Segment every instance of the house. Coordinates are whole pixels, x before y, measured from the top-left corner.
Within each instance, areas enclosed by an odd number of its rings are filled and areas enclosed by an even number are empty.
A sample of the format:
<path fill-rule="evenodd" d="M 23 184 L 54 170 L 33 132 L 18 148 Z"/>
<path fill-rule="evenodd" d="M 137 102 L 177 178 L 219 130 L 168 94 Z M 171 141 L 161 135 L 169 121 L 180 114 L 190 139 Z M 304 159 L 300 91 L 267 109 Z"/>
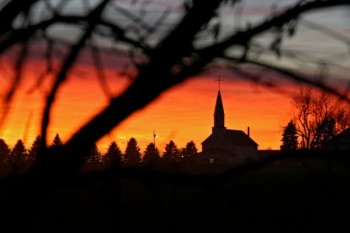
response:
<path fill-rule="evenodd" d="M 341 153 L 348 152 L 346 153 L 350 152 L 350 128 L 348 128 L 346 129 L 337 135 L 333 137 L 333 138 L 330 143 L 329 147 L 332 152 Z"/>

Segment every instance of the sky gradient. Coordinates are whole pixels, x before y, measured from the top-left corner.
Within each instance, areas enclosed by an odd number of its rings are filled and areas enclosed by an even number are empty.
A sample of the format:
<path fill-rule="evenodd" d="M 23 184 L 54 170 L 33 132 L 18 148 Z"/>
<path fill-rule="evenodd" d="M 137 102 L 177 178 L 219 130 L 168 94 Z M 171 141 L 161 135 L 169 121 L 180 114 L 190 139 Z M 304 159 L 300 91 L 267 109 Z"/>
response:
<path fill-rule="evenodd" d="M 200 143 L 210 135 L 213 124 L 213 116 L 218 87 L 215 81 L 220 74 L 224 81 L 221 85 L 221 91 L 225 112 L 226 128 L 246 131 L 250 127 L 251 136 L 259 145 L 259 149 L 280 149 L 282 128 L 291 118 L 292 110 L 289 93 L 297 88 L 295 84 L 285 83 L 273 73 L 256 69 L 256 73 L 263 76 L 263 80 L 279 85 L 276 92 L 248 81 L 244 81 L 224 72 L 207 72 L 189 80 L 167 91 L 145 108 L 135 113 L 97 143 L 104 153 L 109 143 L 114 139 L 124 151 L 127 141 L 132 137 L 136 138 L 142 150 L 153 140 L 153 129 L 158 136 L 156 143 L 161 152 L 168 141 L 173 139 L 179 147 L 184 147 L 186 143 L 192 140 L 196 143 L 198 149 L 202 150 Z M 259 44 L 265 51 L 255 59 L 278 65 L 317 75 L 322 65 L 327 64 L 326 71 L 330 78 L 324 81 L 335 86 L 341 78 L 345 84 L 349 79 L 349 63 L 350 59 L 344 38 L 350 36 L 348 9 L 334 8 L 311 13 L 299 19 L 295 35 L 291 37 L 284 36 L 282 43 L 282 58 L 278 58 L 268 47 L 276 36 L 274 32 L 261 35 L 253 41 Z M 68 140 L 73 133 L 107 105 L 109 99 L 102 90 L 97 80 L 91 57 L 85 50 L 80 56 L 77 64 L 59 93 L 53 109 L 47 140 L 51 142 L 55 134 L 59 133 L 64 142 Z M 17 139 L 23 139 L 28 148 L 39 132 L 43 103 L 53 77 L 47 77 L 42 87 L 28 95 L 28 91 L 33 85 L 46 65 L 43 61 L 45 46 L 39 43 L 33 43 L 30 53 L 31 59 L 27 63 L 20 87 L 12 103 L 5 123 L 0 130 L 0 136 L 12 147 Z M 270 16 L 275 5 L 279 10 L 298 1 L 265 0 L 267 1 L 248 0 L 239 2 L 238 8 L 223 7 L 218 13 L 221 25 L 219 40 L 238 29 L 244 29 Z M 169 16 L 164 21 L 157 32 L 146 38 L 150 45 L 156 44 L 183 15 L 182 0 L 157 0 L 143 6 L 142 1 L 123 0 L 115 2 L 120 9 L 127 10 L 139 16 L 145 8 L 150 14 L 145 14 L 142 20 L 150 25 L 157 21 L 164 10 L 170 10 Z M 124 52 L 115 56 L 111 53 L 102 54 L 102 59 L 109 88 L 114 96 L 122 92 L 131 81 L 120 73 L 130 61 L 125 48 Z M 1 57 L 0 82 L 1 95 L 5 94 L 14 71 L 10 61 L 13 56 L 11 52 Z M 70 41 L 75 39 L 79 33 L 74 27 L 67 25 L 58 25 L 48 32 L 58 38 Z M 133 25 L 133 21 L 128 17 L 109 8 L 106 13 L 105 18 L 118 22 L 122 26 Z M 71 13 L 84 14 L 82 1 L 71 1 L 65 11 Z M 199 35 L 200 40 L 195 43 L 196 46 L 204 46 L 214 42 L 212 35 L 205 32 Z M 109 48 L 111 41 L 100 40 L 99 44 Z M 241 12 L 241 18 L 231 17 L 236 12 Z M 140 36 L 134 31 L 127 33 L 132 37 Z M 43 4 L 37 8 L 38 12 L 43 11 Z M 96 4 L 97 0 L 91 0 L 90 3 Z M 333 32 L 337 32 L 336 37 Z M 62 48 L 57 48 L 62 52 Z"/>
<path fill-rule="evenodd" d="M 185 146 L 187 142 L 193 140 L 201 151 L 201 142 L 210 135 L 213 124 L 214 107 L 218 90 L 217 76 L 209 75 L 193 78 L 165 92 L 155 101 L 145 108 L 135 113 L 97 143 L 104 153 L 110 141 L 115 140 L 123 151 L 127 142 L 131 137 L 135 137 L 143 151 L 148 143 L 153 142 L 153 130 L 157 133 L 156 144 L 162 152 L 166 143 L 173 139 L 180 148 Z M 251 136 L 259 145 L 259 149 L 279 149 L 280 143 L 282 126 L 289 120 L 288 113 L 291 109 L 289 97 L 250 82 L 227 76 L 221 84 L 221 90 L 224 106 L 226 127 L 230 129 L 238 129 L 246 132 L 249 125 Z M 55 103 L 47 141 L 51 142 L 55 134 L 59 133 L 63 141 L 68 140 L 72 133 L 90 119 L 108 103 L 108 99 L 101 89 L 97 80 L 94 76 L 95 69 L 85 65 L 75 70 L 58 95 L 58 101 Z M 46 89 L 44 84 L 41 89 L 28 94 L 28 90 L 35 80 L 34 76 L 37 71 L 34 68 L 33 72 L 28 72 L 14 100 L 5 125 L 1 131 L 1 136 L 9 144 L 13 146 L 17 139 L 24 139 L 28 148 L 39 133 L 42 107 Z M 117 78 L 115 70 L 105 70 L 110 90 L 115 94 L 120 93 L 130 81 L 124 77 Z M 27 67 L 39 67 L 43 65 L 38 61 Z"/>

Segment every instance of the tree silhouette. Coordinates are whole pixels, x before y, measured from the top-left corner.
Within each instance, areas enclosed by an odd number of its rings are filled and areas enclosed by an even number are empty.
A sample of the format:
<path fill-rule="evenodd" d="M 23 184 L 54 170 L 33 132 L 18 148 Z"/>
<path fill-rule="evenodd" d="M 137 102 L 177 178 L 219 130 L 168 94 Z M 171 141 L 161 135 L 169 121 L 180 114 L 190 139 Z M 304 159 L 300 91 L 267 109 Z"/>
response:
<path fill-rule="evenodd" d="M 14 174 L 18 174 L 19 169 L 21 164 L 25 161 L 27 154 L 27 152 L 23 143 L 22 140 L 18 140 L 12 150 L 8 158 L 8 163 L 12 165 Z"/>
<path fill-rule="evenodd" d="M 162 157 L 163 161 L 172 163 L 175 162 L 179 162 L 181 159 L 179 150 L 174 142 L 171 140 L 167 145 L 166 143 L 165 150 Z"/>
<path fill-rule="evenodd" d="M 104 162 L 105 163 L 115 165 L 120 165 L 122 160 L 122 153 L 120 149 L 115 141 L 112 141 L 109 146 L 106 153 L 103 158 Z"/>
<path fill-rule="evenodd" d="M 56 134 L 50 146 L 50 148 L 56 148 L 61 147 L 63 146 L 63 142 L 60 137 L 59 134 Z"/>
<path fill-rule="evenodd" d="M 37 157 L 42 142 L 41 141 L 41 136 L 39 135 L 35 138 L 34 142 L 33 142 L 31 147 L 28 152 L 28 160 L 35 160 Z"/>
<path fill-rule="evenodd" d="M 94 143 L 89 154 L 88 155 L 87 162 L 93 164 L 97 164 L 101 162 L 102 160 L 102 155 L 99 149 L 96 144 L 97 143 Z"/>
<path fill-rule="evenodd" d="M 198 153 L 195 143 L 192 141 L 191 141 L 186 144 L 186 147 L 181 150 L 181 155 L 184 160 L 193 159 L 198 155 Z"/>
<path fill-rule="evenodd" d="M 126 166 L 135 166 L 140 164 L 141 160 L 141 154 L 140 149 L 135 138 L 132 138 L 128 141 L 124 155 L 124 159 L 123 161 Z"/>
<path fill-rule="evenodd" d="M 310 148 L 314 150 L 324 150 L 328 147 L 330 142 L 335 135 L 335 121 L 333 117 L 329 117 L 324 119 L 323 120 L 316 130 L 315 136 L 311 144 Z"/>
<path fill-rule="evenodd" d="M 6 140 L 0 139 L 0 163 L 1 163 L 5 162 L 8 158 L 10 154 L 11 151 L 9 147 L 5 141 Z"/>
<path fill-rule="evenodd" d="M 335 134 L 339 133 L 350 126 L 350 117 L 349 106 L 340 102 L 334 97 L 322 91 L 312 88 L 302 88 L 292 96 L 292 103 L 294 107 L 294 120 L 296 123 L 297 132 L 301 139 L 301 148 L 305 149 L 309 149 L 312 147 L 319 147 L 322 136 L 318 135 L 320 131 L 324 131 L 321 128 L 325 126 L 326 122 L 329 122 L 330 117 L 334 123 L 334 132 Z"/>
<path fill-rule="evenodd" d="M 155 145 L 154 143 L 149 143 L 146 148 L 143 154 L 143 164 L 147 166 L 150 165 L 154 164 L 155 162 L 159 161 L 160 157 L 160 155 L 159 151 Z"/>
<path fill-rule="evenodd" d="M 284 126 L 282 137 L 282 144 L 280 147 L 282 152 L 283 151 L 293 151 L 297 150 L 298 146 L 298 139 L 296 127 L 292 120 L 291 120 L 285 128 Z"/>

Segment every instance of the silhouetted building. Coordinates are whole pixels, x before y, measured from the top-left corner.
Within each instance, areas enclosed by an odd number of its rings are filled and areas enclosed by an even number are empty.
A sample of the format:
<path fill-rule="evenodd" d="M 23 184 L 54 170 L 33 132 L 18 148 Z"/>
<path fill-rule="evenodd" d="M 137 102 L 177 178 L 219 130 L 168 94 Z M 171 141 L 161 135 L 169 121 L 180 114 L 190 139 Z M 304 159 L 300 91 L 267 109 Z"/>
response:
<path fill-rule="evenodd" d="M 212 134 L 202 142 L 202 152 L 198 158 L 200 162 L 211 163 L 237 163 L 246 161 L 252 159 L 257 156 L 257 152 L 258 144 L 254 140 L 250 138 L 249 133 L 249 126 L 248 129 L 248 135 L 240 130 L 236 130 L 226 129 L 225 124 L 225 117 L 223 105 L 220 90 L 218 92 L 214 113 L 214 125 L 212 128 Z"/>
<path fill-rule="evenodd" d="M 329 147 L 333 152 L 346 153 L 350 152 L 350 128 L 348 128 L 346 129 L 334 137 L 331 141 Z"/>

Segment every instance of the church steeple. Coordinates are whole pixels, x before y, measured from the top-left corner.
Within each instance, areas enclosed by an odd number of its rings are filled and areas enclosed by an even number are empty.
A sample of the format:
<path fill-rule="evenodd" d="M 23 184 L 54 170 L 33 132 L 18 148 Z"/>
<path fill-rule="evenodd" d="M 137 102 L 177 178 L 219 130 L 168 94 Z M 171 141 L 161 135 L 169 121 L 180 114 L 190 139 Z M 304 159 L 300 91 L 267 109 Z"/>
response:
<path fill-rule="evenodd" d="M 225 116 L 224 115 L 224 110 L 221 95 L 220 91 L 219 89 L 216 101 L 215 109 L 214 114 L 214 127 L 219 128 L 225 127 L 224 120 Z"/>

